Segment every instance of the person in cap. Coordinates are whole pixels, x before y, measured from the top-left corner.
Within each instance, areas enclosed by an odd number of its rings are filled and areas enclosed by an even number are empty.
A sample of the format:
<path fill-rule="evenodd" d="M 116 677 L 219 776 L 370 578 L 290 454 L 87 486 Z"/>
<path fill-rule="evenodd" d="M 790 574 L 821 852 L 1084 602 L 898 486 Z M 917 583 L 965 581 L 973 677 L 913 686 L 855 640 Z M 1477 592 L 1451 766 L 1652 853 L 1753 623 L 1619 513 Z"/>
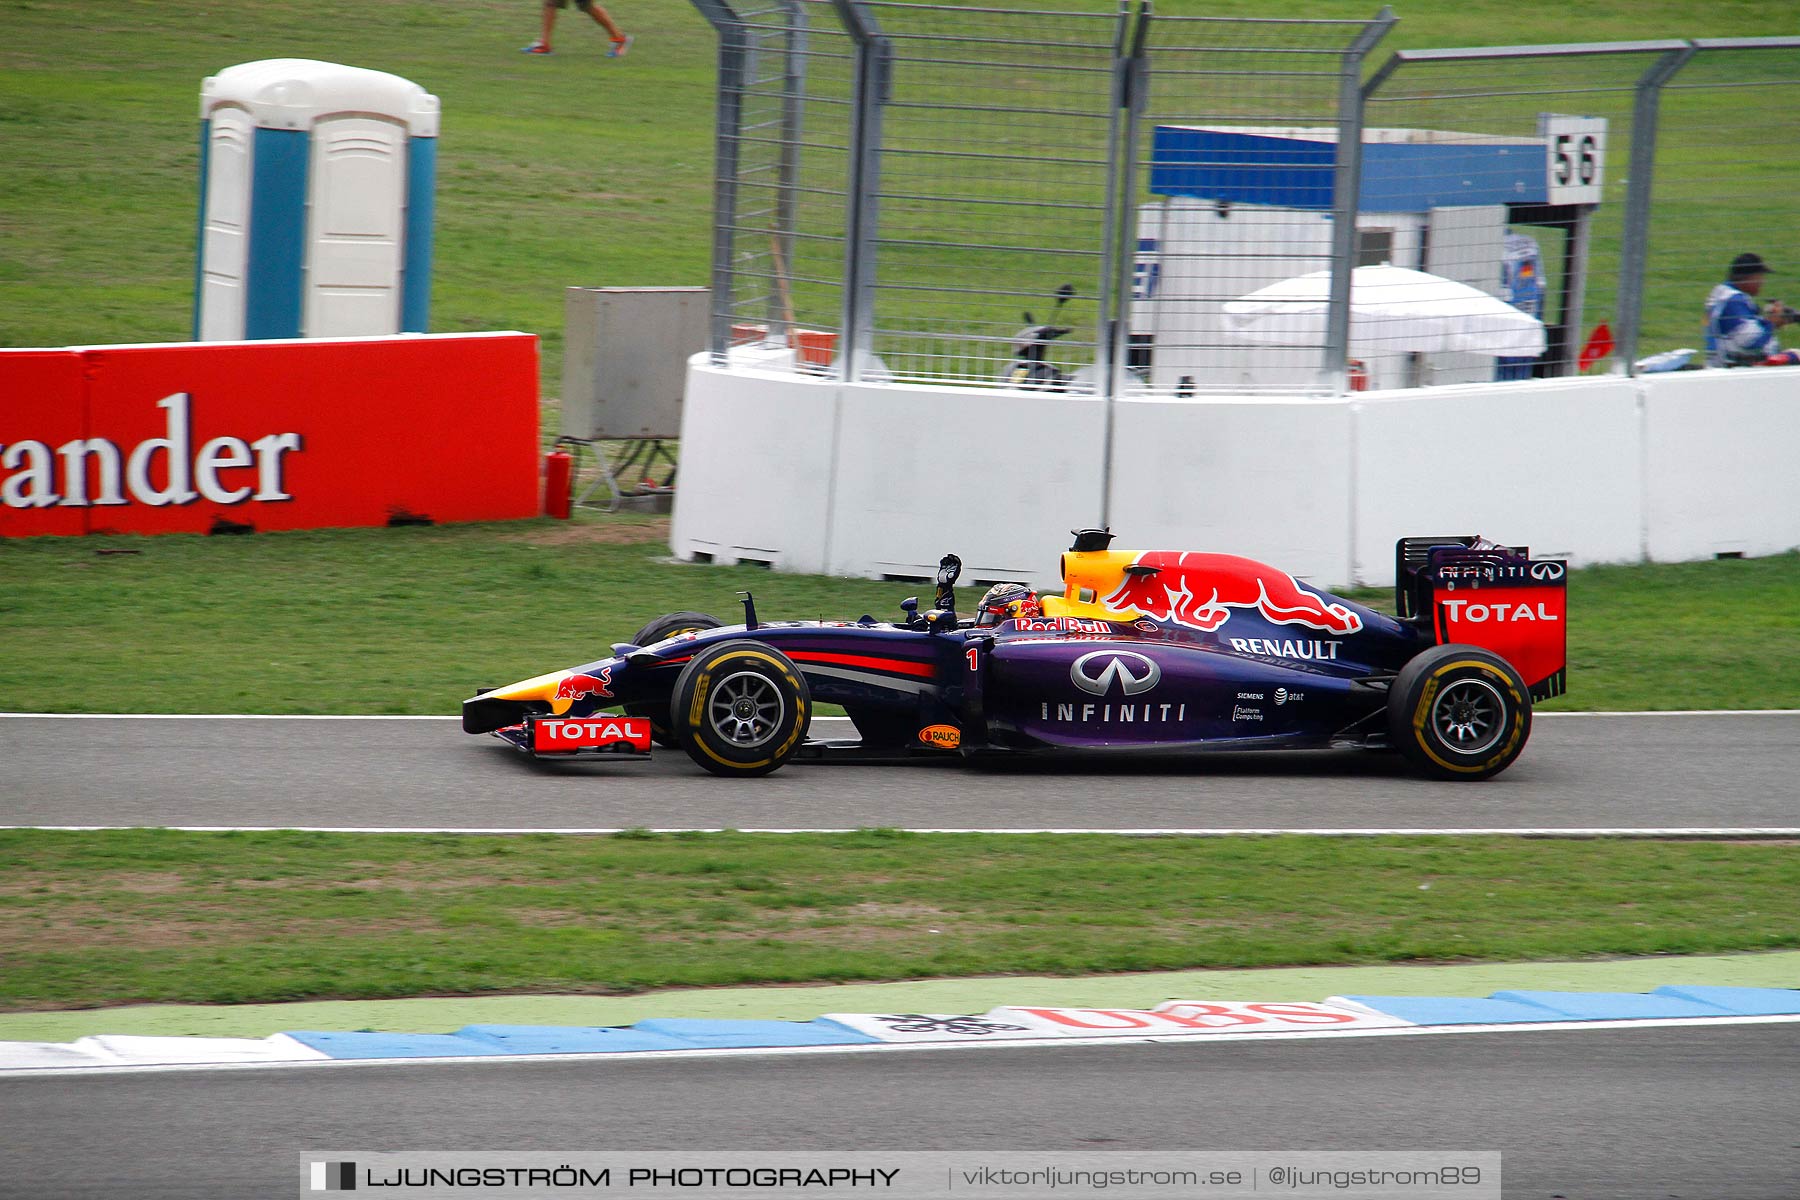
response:
<path fill-rule="evenodd" d="M 1791 311 L 1781 301 L 1770 301 L 1760 310 L 1757 300 L 1767 276 L 1774 273 L 1758 253 L 1741 253 L 1731 261 L 1727 280 L 1715 286 L 1707 298 L 1705 342 L 1708 367 L 1800 364 L 1800 353 L 1781 350 L 1774 331 L 1792 321 Z"/>

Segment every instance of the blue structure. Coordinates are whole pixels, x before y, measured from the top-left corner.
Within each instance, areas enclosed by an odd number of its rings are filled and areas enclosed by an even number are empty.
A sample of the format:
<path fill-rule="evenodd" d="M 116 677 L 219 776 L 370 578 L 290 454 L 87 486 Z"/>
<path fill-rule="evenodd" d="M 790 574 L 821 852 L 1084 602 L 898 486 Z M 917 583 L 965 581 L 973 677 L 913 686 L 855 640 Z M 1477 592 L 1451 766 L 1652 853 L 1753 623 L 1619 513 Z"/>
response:
<path fill-rule="evenodd" d="M 1324 212 L 1334 209 L 1336 139 L 1330 131 L 1315 131 L 1317 136 L 1261 134 L 1232 129 L 1158 125 L 1154 130 L 1149 190 L 1154 194 Z M 1426 140 L 1423 131 L 1404 131 L 1419 136 L 1406 140 L 1365 140 L 1358 211 L 1423 213 L 1439 207 L 1546 203 L 1546 148 L 1540 139 L 1445 138 Z"/>
<path fill-rule="evenodd" d="M 389 74 L 305 59 L 278 59 L 237 65 L 205 81 L 202 102 L 200 207 L 193 334 L 195 341 L 372 335 L 426 331 L 429 311 L 438 101 L 419 86 Z"/>

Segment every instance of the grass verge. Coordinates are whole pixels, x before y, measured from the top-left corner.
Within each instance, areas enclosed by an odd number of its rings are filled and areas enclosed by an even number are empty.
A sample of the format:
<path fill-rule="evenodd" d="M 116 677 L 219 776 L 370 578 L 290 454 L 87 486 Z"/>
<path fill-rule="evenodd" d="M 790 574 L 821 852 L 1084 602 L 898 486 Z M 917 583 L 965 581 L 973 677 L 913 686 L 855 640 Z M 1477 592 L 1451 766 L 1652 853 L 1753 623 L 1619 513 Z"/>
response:
<path fill-rule="evenodd" d="M 452 714 L 473 690 L 592 660 L 663 612 L 698 609 L 735 622 L 738 590 L 753 589 L 765 620 L 897 615 L 902 596 L 929 592 L 925 585 L 775 574 L 761 569 L 687 566 L 667 558 L 665 518 L 583 516 L 570 523 L 544 521 L 428 528 L 318 531 L 221 538 L 195 536 L 0 539 L 0 711 L 204 713 Z M 1573 573 L 1570 584 L 1570 693 L 1546 709 L 1800 708 L 1800 553 L 1761 559 L 1589 569 Z M 1390 592 L 1351 592 L 1377 607 L 1391 605 Z"/>
<path fill-rule="evenodd" d="M 1213 967 L 1545 959 L 1766 950 L 1800 946 L 1800 859 L 1785 844 L 1428 838 L 1326 839 L 1139 839 L 1111 836 L 921 835 L 875 830 L 843 835 L 365 836 L 283 832 L 204 834 L 138 830 L 80 834 L 16 830 L 0 837 L 0 1009 L 27 1010 L 149 1001 L 214 1003 L 526 992 L 623 993 L 652 988 L 1033 973 L 1059 975 Z"/>
<path fill-rule="evenodd" d="M 458 0 L 370 5 L 349 0 L 265 0 L 247 23 L 213 0 L 112 0 L 101 22 L 69 3 L 10 0 L 0 14 L 0 300 L 0 346 L 32 346 L 176 340 L 190 336 L 199 171 L 196 100 L 203 78 L 234 64 L 281 57 L 315 58 L 397 73 L 439 95 L 444 111 L 437 185 L 431 331 L 520 329 L 543 337 L 543 382 L 554 392 L 560 379 L 565 285 L 696 285 L 708 279 L 717 36 L 685 0 L 621 4 L 615 14 L 640 39 L 628 59 L 606 60 L 600 33 L 574 11 L 561 18 L 554 56 L 517 53 L 537 32 L 537 7 L 512 0 Z M 1691 344 L 1701 298 L 1749 231 L 1786 229 L 1794 174 L 1787 156 L 1715 136 L 1740 105 L 1781 94 L 1675 90 L 1664 103 L 1657 211 L 1659 233 L 1644 346 Z M 1649 0 L 1628 6 L 1591 0 L 1517 0 L 1509 4 L 1410 0 L 1373 61 L 1398 48 L 1517 44 L 1520 40 L 1638 39 L 1764 28 L 1767 9 L 1748 0 L 1717 0 L 1703 9 L 1680 0 Z M 1605 311 L 1620 200 L 1616 181 L 1602 209 L 1588 320 Z M 1449 104 L 1439 127 L 1497 133 L 1519 128 L 1501 98 Z M 1269 16 L 1268 3 L 1164 0 L 1158 16 Z M 1152 119 L 1192 119 L 1179 69 L 1152 92 Z M 1538 108 L 1585 101 L 1621 114 L 1630 97 L 1567 94 L 1589 78 L 1570 71 Z M 1380 6 L 1361 0 L 1317 0 L 1285 16 L 1366 19 Z M 1621 124 L 1615 124 L 1612 177 L 1624 178 Z"/>

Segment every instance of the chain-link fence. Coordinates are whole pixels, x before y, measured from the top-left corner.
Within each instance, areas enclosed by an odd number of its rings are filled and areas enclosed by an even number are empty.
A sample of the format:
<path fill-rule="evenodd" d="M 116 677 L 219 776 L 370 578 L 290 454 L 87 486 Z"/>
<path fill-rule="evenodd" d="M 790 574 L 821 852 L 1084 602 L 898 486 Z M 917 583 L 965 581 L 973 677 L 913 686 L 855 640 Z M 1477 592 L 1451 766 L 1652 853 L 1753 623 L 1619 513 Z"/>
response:
<path fill-rule="evenodd" d="M 1800 38 L 1685 40 L 1376 53 L 1393 15 L 1350 21 L 1155 16 L 1146 0 L 1054 0 L 1054 7 L 1002 9 L 882 0 L 694 0 L 721 33 L 713 355 L 837 376 L 1094 393 L 1312 392 L 1563 376 L 1622 368 L 1653 352 L 1692 347 L 1701 361 L 1704 299 L 1736 254 L 1752 251 L 1788 268 L 1795 161 L 1782 144 L 1784 102 L 1800 74 Z"/>
<path fill-rule="evenodd" d="M 1033 353 L 1021 327 L 1070 331 L 1047 340 L 1075 361 L 1093 362 L 1108 283 L 1109 181 L 1116 175 L 1119 122 L 1111 101 L 1126 18 L 1120 10 L 983 11 L 876 1 L 865 5 L 892 49 L 892 69 L 882 128 L 878 227 L 873 234 L 872 329 L 875 352 L 896 375 L 971 383 L 999 382 L 1018 351 Z M 1016 383 L 1042 383 L 1054 368 L 1035 359 L 1015 361 Z"/>
<path fill-rule="evenodd" d="M 1472 284 L 1544 322 L 1545 349 L 1534 356 L 1409 356 L 1400 380 L 1427 383 L 1703 365 L 1708 297 L 1739 253 L 1778 254 L 1792 243 L 1794 188 L 1800 169 L 1782 147 L 1778 121 L 1767 120 L 1800 79 L 1800 40 L 1795 37 L 1656 41 L 1412 52 L 1395 56 L 1365 85 L 1365 141 L 1379 141 L 1383 124 L 1428 131 L 1462 149 L 1423 180 L 1433 191 L 1480 190 L 1484 179 L 1522 193 L 1503 198 L 1503 228 L 1474 208 L 1463 214 L 1442 201 L 1429 212 L 1425 243 L 1416 256 L 1424 269 Z M 1500 160 L 1525 154 L 1525 171 Z"/>
<path fill-rule="evenodd" d="M 856 47 L 827 0 L 763 0 L 753 3 L 696 0 L 720 34 L 714 256 L 714 345 L 786 343 L 800 330 L 834 330 L 842 313 L 846 267 L 846 212 L 853 182 L 850 169 L 856 114 L 855 77 Z"/>
<path fill-rule="evenodd" d="M 1800 38 L 1696 39 L 1693 53 L 1661 90 L 1653 192 L 1641 277 L 1642 319 L 1630 356 L 1635 358 L 1682 349 L 1696 349 L 1695 362 L 1703 361 L 1706 301 L 1710 292 L 1725 279 L 1736 255 L 1756 252 L 1775 269 L 1758 300 L 1781 300 L 1800 309 L 1800 167 L 1785 117 L 1800 91 Z M 1785 346 L 1800 347 L 1800 326 L 1775 331 Z"/>
<path fill-rule="evenodd" d="M 1143 120 L 1131 313 L 1135 379 L 1163 392 L 1315 390 L 1343 358 L 1332 356 L 1333 265 L 1341 223 L 1356 216 L 1338 146 L 1357 146 L 1354 92 L 1364 56 L 1394 21 L 1386 12 L 1374 21 L 1156 17 L 1149 30 L 1150 95 Z M 1298 280 L 1316 299 L 1257 299 L 1265 289 Z"/>
<path fill-rule="evenodd" d="M 1624 243 L 1634 106 L 1641 77 L 1685 45 L 1674 41 L 1606 45 L 1411 52 L 1392 57 L 1366 84 L 1365 210 L 1359 219 L 1360 263 L 1387 255 L 1392 264 L 1455 281 L 1481 294 L 1467 297 L 1465 322 L 1440 317 L 1443 329 L 1421 328 L 1406 304 L 1384 305 L 1380 290 L 1372 292 L 1361 338 L 1353 336 L 1352 353 L 1367 360 L 1377 387 L 1568 375 L 1612 354 L 1606 331 L 1613 329 Z M 1410 179 L 1391 179 L 1389 167 L 1404 163 L 1413 170 Z"/>

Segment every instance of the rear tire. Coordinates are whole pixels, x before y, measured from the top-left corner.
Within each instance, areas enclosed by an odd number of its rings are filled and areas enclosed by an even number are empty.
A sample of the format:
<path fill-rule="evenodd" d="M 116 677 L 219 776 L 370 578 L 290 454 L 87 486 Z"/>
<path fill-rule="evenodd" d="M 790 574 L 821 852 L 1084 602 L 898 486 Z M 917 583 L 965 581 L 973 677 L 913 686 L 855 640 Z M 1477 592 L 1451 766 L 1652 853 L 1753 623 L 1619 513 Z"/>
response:
<path fill-rule="evenodd" d="M 640 629 L 632 640 L 633 644 L 644 648 L 684 633 L 721 627 L 722 622 L 708 614 L 688 611 L 668 613 L 653 620 Z M 646 717 L 650 720 L 653 740 L 664 747 L 674 748 L 679 745 L 671 725 L 670 706 L 666 700 L 628 703 L 622 707 L 627 715 Z"/>
<path fill-rule="evenodd" d="M 1520 755 L 1530 734 L 1531 698 L 1522 677 L 1509 663 L 1489 651 L 1464 644 L 1432 647 L 1406 664 L 1396 677 L 1388 696 L 1388 725 L 1391 744 L 1427 774 L 1443 779 L 1480 780 L 1500 773 Z"/>
<path fill-rule="evenodd" d="M 809 689 L 798 668 L 784 654 L 765 644 L 743 639 L 714 644 L 699 653 L 683 670 L 675 686 L 671 703 L 673 728 L 680 745 L 695 762 L 713 774 L 728 777 L 754 777 L 770 773 L 792 758 L 807 735 L 811 713 Z"/>

